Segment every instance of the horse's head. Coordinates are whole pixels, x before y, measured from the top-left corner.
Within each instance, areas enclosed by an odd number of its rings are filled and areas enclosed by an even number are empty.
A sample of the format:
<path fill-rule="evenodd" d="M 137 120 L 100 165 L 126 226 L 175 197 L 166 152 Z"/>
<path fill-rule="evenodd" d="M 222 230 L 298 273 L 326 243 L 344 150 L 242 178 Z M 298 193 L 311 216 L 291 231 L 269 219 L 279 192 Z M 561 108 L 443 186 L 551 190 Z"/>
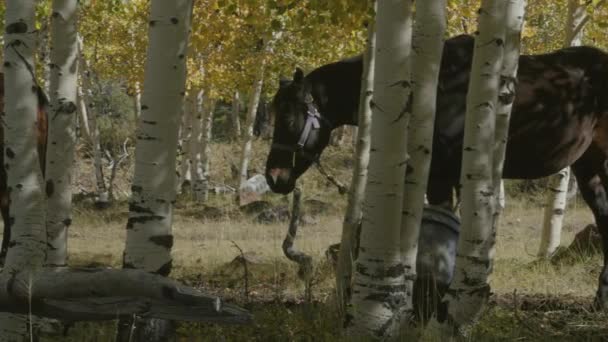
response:
<path fill-rule="evenodd" d="M 312 84 L 305 78 L 301 69 L 297 69 L 291 81 L 282 80 L 279 89 L 272 102 L 271 109 L 274 113 L 275 123 L 271 149 L 267 160 L 265 173 L 268 185 L 274 193 L 288 194 L 294 189 L 296 181 L 318 158 L 322 151 L 328 145 L 332 124 L 320 115 L 320 101 L 314 96 Z"/>

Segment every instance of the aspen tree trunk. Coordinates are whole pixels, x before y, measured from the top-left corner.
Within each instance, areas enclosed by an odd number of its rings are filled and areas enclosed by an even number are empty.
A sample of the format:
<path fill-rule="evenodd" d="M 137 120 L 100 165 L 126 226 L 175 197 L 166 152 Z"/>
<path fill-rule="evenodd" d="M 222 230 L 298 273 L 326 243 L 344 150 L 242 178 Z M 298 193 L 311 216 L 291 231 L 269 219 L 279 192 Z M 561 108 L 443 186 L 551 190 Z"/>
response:
<path fill-rule="evenodd" d="M 196 98 L 197 91 L 192 88 L 184 102 L 183 107 L 180 134 L 181 156 L 179 163 L 179 171 L 176 192 L 181 193 L 192 180 L 191 173 L 192 166 L 191 151 L 192 140 L 194 139 L 194 134 L 193 125 L 195 116 Z"/>
<path fill-rule="evenodd" d="M 215 101 L 209 98 L 204 104 L 202 100 L 198 102 L 199 106 L 199 110 L 202 114 L 201 139 L 201 143 L 198 148 L 200 149 L 200 159 L 201 177 L 193 185 L 193 190 L 196 201 L 205 202 L 208 200 L 209 192 L 210 157 L 210 151 L 212 136 L 212 130 L 213 118 L 215 107 Z"/>
<path fill-rule="evenodd" d="M 5 77 L 4 110 L 1 117 L 4 124 L 4 161 L 7 173 L 7 187 L 11 193 L 10 210 L 10 219 L 12 223 L 11 246 L 8 251 L 4 267 L 0 273 L 0 289 L 9 289 L 14 273 L 26 270 L 35 270 L 41 267 L 44 261 L 46 245 L 45 226 L 45 204 L 41 186 L 42 177 L 36 143 L 37 139 L 36 123 L 38 106 L 36 91 L 31 91 L 38 88 L 33 70 L 35 70 L 34 51 L 36 45 L 35 38 L 35 0 L 14 0 L 6 2 L 4 46 L 4 73 Z M 26 316 L 0 313 L 0 341 L 21 341 L 33 338 L 31 328 Z"/>
<path fill-rule="evenodd" d="M 411 92 L 409 76 L 410 70 L 412 1 L 408 0 L 384 0 L 378 2 L 376 19 L 377 43 L 375 64 L 374 93 L 372 102 L 373 124 L 371 130 L 371 140 L 370 157 L 359 249 L 355 265 L 352 299 L 352 317 L 349 321 L 348 333 L 355 338 L 392 339 L 398 336 L 401 317 L 401 312 L 411 309 L 405 301 L 406 295 L 404 288 L 404 273 L 410 274 L 413 265 L 404 265 L 401 256 L 401 214 L 403 198 L 404 175 L 406 170 L 407 156 L 407 126 L 409 117 L 407 100 Z"/>
<path fill-rule="evenodd" d="M 539 250 L 538 257 L 543 258 L 550 258 L 556 251 L 560 244 L 564 213 L 567 202 L 567 193 L 570 176 L 570 167 L 562 169 L 558 174 L 550 177 L 548 198 L 551 202 L 546 203 L 544 214 L 544 219 Z"/>
<path fill-rule="evenodd" d="M 232 103 L 232 109 L 230 119 L 230 127 L 231 137 L 236 140 L 240 137 L 241 133 L 240 119 L 239 115 L 241 107 L 241 103 L 240 94 L 237 89 L 234 93 Z"/>
<path fill-rule="evenodd" d="M 357 244 L 356 233 L 361 223 L 362 209 L 369 164 L 371 119 L 372 111 L 370 103 L 373 94 L 375 53 L 376 39 L 375 25 L 372 20 L 368 25 L 367 47 L 363 59 L 363 68 L 358 117 L 358 126 L 356 146 L 356 157 L 345 216 L 342 229 L 341 241 L 336 270 L 336 283 L 338 303 L 341 314 L 345 317 L 347 311 L 346 306 L 350 301 L 350 297 L 352 293 L 352 270 L 356 252 L 355 248 Z M 372 2 L 374 14 L 376 10 L 376 1 Z"/>
<path fill-rule="evenodd" d="M 241 198 L 240 193 L 248 178 L 248 174 L 247 174 L 251 153 L 253 137 L 254 137 L 253 131 L 254 127 L 256 111 L 258 106 L 263 85 L 266 62 L 266 54 L 263 53 L 261 57 L 261 61 L 254 81 L 251 94 L 250 94 L 245 126 L 245 130 L 242 135 L 242 152 L 240 164 L 239 198 Z M 270 44 L 267 41 L 267 45 L 264 49 L 265 53 Z"/>
<path fill-rule="evenodd" d="M 179 125 L 181 112 L 178 108 L 182 102 L 185 88 L 187 47 L 193 1 L 189 0 L 166 1 L 162 0 L 153 0 L 151 4 L 149 34 L 149 42 L 142 100 L 142 113 L 136 145 L 135 167 L 127 227 L 127 236 L 123 259 L 123 267 L 140 269 L 166 276 L 171 272 L 172 266 L 171 248 L 173 244 L 172 225 L 173 204 L 175 200 L 175 172 Z M 136 340 L 153 340 L 169 338 L 172 328 L 169 322 L 153 320 L 135 328 Z M 123 321 L 119 329 L 118 339 L 122 341 L 129 338 L 129 330 Z M 152 337 L 146 332 L 151 331 Z"/>
<path fill-rule="evenodd" d="M 437 90 L 438 81 L 446 24 L 445 10 L 446 0 L 427 0 L 416 3 L 415 21 L 412 42 L 412 75 L 413 93 L 412 112 L 408 132 L 408 151 L 410 159 L 408 163 L 411 171 L 405 178 L 401 233 L 401 252 L 404 265 L 411 265 L 405 272 L 406 305 L 409 310 L 413 308 L 412 296 L 414 284 L 416 277 L 416 261 L 420 228 L 431 161 Z M 411 317 L 412 312 L 406 312 L 407 317 Z"/>
<path fill-rule="evenodd" d="M 77 0 L 54 0 L 51 26 L 52 30 L 50 108 L 46 166 L 45 171 L 48 212 L 46 220 L 48 249 L 46 264 L 52 266 L 65 266 L 67 262 L 67 231 L 72 221 L 71 211 L 72 197 L 72 170 L 76 140 L 75 128 L 77 105 L 78 61 L 77 32 Z"/>
<path fill-rule="evenodd" d="M 92 149 L 97 192 L 96 205 L 100 208 L 105 208 L 109 206 L 110 202 L 109 194 L 104 177 L 103 170 L 101 146 L 100 145 L 100 134 L 97 125 L 97 113 L 94 107 L 92 99 L 92 94 L 93 88 L 91 71 L 88 63 L 83 54 L 83 44 L 82 40 L 79 40 L 80 50 L 80 70 L 82 82 L 82 90 L 85 95 L 83 99 L 88 104 L 87 109 L 88 118 Z"/>
<path fill-rule="evenodd" d="M 538 257 L 545 258 L 551 257 L 560 243 L 564 216 L 567 203 L 567 195 L 570 176 L 570 169 L 567 167 L 549 178 L 542 230 Z M 581 4 L 579 0 L 568 0 L 568 9 L 566 17 L 564 47 L 582 45 L 582 41 L 586 14 L 585 5 Z"/>
<path fill-rule="evenodd" d="M 207 100 L 205 96 L 209 93 L 204 90 L 201 90 L 196 92 L 192 110 L 193 112 L 192 131 L 192 135 L 190 149 L 191 171 L 191 188 L 194 196 L 196 184 L 200 184 L 203 177 L 203 171 L 201 155 L 203 115 L 204 115 L 204 107 Z"/>
<path fill-rule="evenodd" d="M 448 311 L 448 316 L 444 323 L 445 332 L 463 334 L 467 334 L 469 326 L 477 321 L 490 293 L 490 287 L 488 283 L 488 276 L 492 268 L 492 254 L 494 239 L 492 225 L 495 202 L 492 164 L 493 166 L 494 135 L 498 94 L 505 36 L 505 18 L 506 2 L 494 0 L 483 0 L 479 13 L 479 26 L 475 41 L 475 46 L 467 101 L 463 150 L 463 159 L 461 173 L 462 195 L 461 220 L 462 224 L 458 245 L 454 278 L 444 298 Z"/>
<path fill-rule="evenodd" d="M 520 53 L 521 33 L 523 26 L 526 4 L 526 0 L 510 0 L 506 2 L 505 41 L 500 80 L 500 86 L 497 104 L 494 145 L 493 168 L 492 173 L 495 195 L 495 203 L 492 227 L 494 237 L 499 224 L 499 218 L 505 206 L 505 199 L 504 182 L 502 179 L 502 173 L 506 149 L 511 112 L 515 97 L 515 90 L 517 79 L 517 72 Z"/>
<path fill-rule="evenodd" d="M 85 96 L 81 84 L 79 84 L 77 89 L 78 93 L 78 122 L 81 135 L 84 134 L 84 136 L 87 140 L 91 139 L 90 127 L 89 127 L 87 107 L 84 98 Z"/>
<path fill-rule="evenodd" d="M 192 2 L 188 0 L 180 0 L 169 2 L 154 0 L 151 7 L 150 21 L 156 23 L 149 28 L 150 43 L 145 73 L 142 113 L 136 147 L 136 158 L 129 217 L 127 228 L 127 238 L 123 262 L 125 268 L 137 268 L 164 275 L 168 275 L 171 269 L 171 249 L 173 238 L 171 234 L 172 214 L 172 206 L 175 196 L 175 163 L 179 117 L 179 107 L 182 97 L 181 93 L 184 87 L 184 72 L 190 9 Z"/>
<path fill-rule="evenodd" d="M 135 82 L 134 87 L 134 104 L 133 102 L 134 108 L 135 121 L 136 123 L 141 116 L 141 91 L 140 84 L 139 82 Z"/>

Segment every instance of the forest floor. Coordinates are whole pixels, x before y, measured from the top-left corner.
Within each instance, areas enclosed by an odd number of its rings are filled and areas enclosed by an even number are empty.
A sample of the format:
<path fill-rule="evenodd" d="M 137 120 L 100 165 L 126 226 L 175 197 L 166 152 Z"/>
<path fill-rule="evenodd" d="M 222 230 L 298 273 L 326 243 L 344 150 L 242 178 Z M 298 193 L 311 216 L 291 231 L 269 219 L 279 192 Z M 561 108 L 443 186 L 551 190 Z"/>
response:
<path fill-rule="evenodd" d="M 333 292 L 333 271 L 325 255 L 328 246 L 339 241 L 342 223 L 343 205 L 336 206 L 318 216 L 313 224 L 301 226 L 296 246 L 314 257 L 316 266 L 312 303 L 304 302 L 303 284 L 297 279 L 295 266 L 282 255 L 281 246 L 287 227 L 287 222 L 264 224 L 256 223 L 253 215 L 218 208 L 232 206 L 212 201 L 210 205 L 179 204 L 175 210 L 174 233 L 175 237 L 173 277 L 248 308 L 254 314 L 254 324 L 247 326 L 218 326 L 202 324 L 181 324 L 178 329 L 181 341 L 342 341 Z M 601 260 L 599 255 L 578 254 L 556 264 L 537 261 L 535 255 L 539 244 L 542 208 L 526 199 L 508 198 L 507 207 L 502 218 L 497 240 L 495 265 L 491 281 L 493 294 L 489 307 L 471 336 L 470 341 L 600 341 L 608 337 L 608 315 L 591 310 Z M 127 204 L 118 204 L 101 212 L 83 205 L 77 205 L 69 240 L 70 264 L 77 266 L 119 266 L 124 245 Z M 114 323 L 77 323 L 61 341 L 113 341 Z M 562 245 L 568 245 L 576 233 L 592 222 L 592 216 L 579 198 L 572 202 L 565 217 Z M 247 289 L 245 285 L 244 270 L 237 245 L 244 251 L 248 264 Z M 329 202 L 327 192 L 303 197 Z M 287 202 L 286 196 L 274 200 Z M 433 341 L 432 331 L 426 340 Z"/>
<path fill-rule="evenodd" d="M 173 230 L 175 239 L 172 277 L 249 309 L 254 317 L 254 323 L 247 326 L 220 326 L 205 324 L 179 324 L 179 341 L 347 341 L 341 335 L 340 322 L 335 308 L 333 268 L 325 255 L 328 246 L 339 241 L 346 198 L 342 196 L 315 170 L 310 170 L 297 183 L 303 190 L 303 210 L 314 214 L 309 223 L 300 227 L 295 245 L 315 258 L 315 274 L 311 304 L 304 300 L 304 286 L 297 276 L 297 268 L 283 256 L 281 246 L 288 225 L 286 221 L 262 224 L 255 219 L 256 214 L 244 212 L 236 206 L 231 195 L 216 195 L 205 205 L 195 204 L 183 196 L 178 199 L 175 210 Z M 469 341 L 608 341 L 608 314 L 593 311 L 592 305 L 602 258 L 598 253 L 576 253 L 557 263 L 538 261 L 535 256 L 538 248 L 543 214 L 542 196 L 530 194 L 521 183 L 507 182 L 507 194 L 522 193 L 526 195 L 508 196 L 506 209 L 501 219 L 497 239 L 495 262 L 491 282 L 493 294 L 489 305 L 471 336 Z M 80 159 L 73 185 L 85 195 L 75 202 L 73 222 L 69 232 L 69 262 L 70 266 L 120 267 L 124 245 L 128 206 L 125 201 L 133 172 L 131 163 L 119 170 L 114 189 L 120 200 L 110 208 L 103 210 L 95 209 L 86 194 L 93 188 L 92 165 L 85 152 L 81 152 L 85 157 Z M 212 178 L 216 185 L 235 185 L 234 165 L 238 165 L 239 144 L 214 143 L 212 147 Z M 100 323 L 77 323 L 69 329 L 66 336 L 45 336 L 42 341 L 106 342 L 114 340 L 115 322 Z M 580 198 L 573 198 L 566 212 L 562 240 L 563 247 L 569 245 L 576 233 L 592 222 L 592 215 Z M 352 147 L 329 147 L 324 153 L 323 164 L 337 178 L 347 185 L 352 171 Z M 267 141 L 256 141 L 250 170 L 252 174 L 262 172 L 268 145 Z M 274 206 L 289 207 L 289 197 L 268 194 L 265 198 Z M 238 248 L 242 249 L 248 261 L 247 288 L 245 284 L 244 269 Z M 436 341 L 431 330 L 423 340 Z"/>

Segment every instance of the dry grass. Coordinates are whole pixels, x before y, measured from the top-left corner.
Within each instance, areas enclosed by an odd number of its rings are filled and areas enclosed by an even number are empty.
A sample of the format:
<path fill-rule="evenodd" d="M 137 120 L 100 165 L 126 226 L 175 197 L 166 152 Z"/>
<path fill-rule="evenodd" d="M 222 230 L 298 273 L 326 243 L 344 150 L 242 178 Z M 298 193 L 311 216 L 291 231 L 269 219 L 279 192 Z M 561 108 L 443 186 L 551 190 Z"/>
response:
<path fill-rule="evenodd" d="M 333 205 L 333 210 L 321 216 L 317 225 L 301 226 L 296 246 L 312 255 L 318 264 L 318 282 L 313 289 L 316 302 L 312 304 L 300 304 L 303 297 L 303 286 L 296 278 L 296 268 L 282 256 L 281 245 L 288 223 L 262 225 L 254 222 L 254 217 L 240 212 L 231 197 L 215 197 L 203 207 L 180 197 L 175 211 L 173 231 L 175 237 L 173 277 L 236 301 L 249 308 L 256 316 L 256 323 L 249 327 L 223 327 L 204 325 L 182 325 L 179 332 L 184 341 L 250 340 L 263 341 L 301 340 L 306 341 L 331 341 L 341 339 L 339 326 L 331 297 L 333 290 L 333 277 L 323 254 L 329 245 L 339 241 L 346 198 L 340 195 L 314 170 L 310 170 L 298 183 L 304 190 L 304 199 L 317 199 Z M 509 198 L 498 232 L 494 272 L 490 281 L 494 292 L 493 302 L 475 332 L 473 340 L 531 340 L 593 340 L 605 333 L 608 317 L 589 311 L 597 280 L 601 260 L 599 256 L 578 258 L 572 262 L 555 265 L 545 262 L 535 262 L 542 221 L 542 210 L 537 197 Z M 73 224 L 69 234 L 70 265 L 120 266 L 125 237 L 125 229 L 128 209 L 126 203 L 119 202 L 110 209 L 99 211 L 84 203 L 76 204 Z M 231 164 L 238 165 L 239 145 L 214 142 L 211 157 L 213 182 L 235 186 L 236 181 L 231 172 Z M 565 218 L 562 245 L 567 245 L 578 231 L 594 220 L 583 202 L 578 199 L 570 203 Z M 83 323 L 72 329 L 69 336 L 59 339 L 73 341 L 112 341 L 114 324 Z M 339 149 L 330 146 L 324 154 L 324 164 L 339 179 L 348 184 L 351 170 L 350 147 Z M 234 242 L 247 253 L 254 253 L 260 264 L 250 266 L 250 303 L 243 298 L 243 268 L 230 262 L 239 254 Z M 255 173 L 263 171 L 268 142 L 256 140 L 250 170 Z M 90 161 L 80 161 L 78 186 L 92 191 L 92 180 L 84 175 L 92 175 Z M 126 167 L 117 178 L 116 188 L 122 195 L 129 187 L 132 170 Z M 288 204 L 289 197 L 269 195 L 266 199 L 276 204 Z M 219 217 L 213 217 L 209 208 L 218 209 Z"/>

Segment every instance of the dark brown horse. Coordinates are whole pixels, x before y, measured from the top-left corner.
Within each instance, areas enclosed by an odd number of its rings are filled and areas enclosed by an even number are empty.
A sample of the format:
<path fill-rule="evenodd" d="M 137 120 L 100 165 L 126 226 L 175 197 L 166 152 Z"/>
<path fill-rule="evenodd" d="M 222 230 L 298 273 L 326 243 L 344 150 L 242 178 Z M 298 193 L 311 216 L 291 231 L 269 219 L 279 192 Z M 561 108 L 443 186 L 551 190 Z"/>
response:
<path fill-rule="evenodd" d="M 2 244 L 0 252 L 0 265 L 2 264 L 10 245 L 10 229 L 9 206 L 10 200 L 7 185 L 7 176 L 6 169 L 4 165 L 4 140 L 3 127 L 0 127 L 0 149 L 3 153 L 0 153 L 0 211 L 4 224 Z M 47 111 L 48 101 L 46 95 L 38 88 L 37 94 L 38 98 L 37 129 L 38 134 L 37 141 L 37 145 L 40 164 L 42 172 L 44 175 L 48 127 L 47 116 Z M 0 72 L 0 108 L 4 109 L 4 75 Z"/>
<path fill-rule="evenodd" d="M 608 54 L 592 47 L 573 47 L 542 55 L 520 56 L 516 95 L 509 133 L 503 177 L 514 179 L 532 179 L 551 175 L 568 166 L 572 167 L 584 199 L 593 212 L 603 240 L 604 266 L 600 275 L 596 301 L 600 306 L 608 309 Z M 297 180 L 319 156 L 328 143 L 331 130 L 345 124 L 356 125 L 362 67 L 361 58 L 355 58 L 319 67 L 305 77 L 301 70 L 297 70 L 292 81 L 283 81 L 273 101 L 276 120 L 272 145 L 266 167 L 267 182 L 274 192 L 286 194 L 292 191 Z M 466 96 L 472 59 L 474 40 L 469 36 L 459 36 L 446 41 L 443 55 L 439 82 L 431 167 L 427 192 L 429 203 L 437 205 L 449 205 L 460 178 Z"/>

